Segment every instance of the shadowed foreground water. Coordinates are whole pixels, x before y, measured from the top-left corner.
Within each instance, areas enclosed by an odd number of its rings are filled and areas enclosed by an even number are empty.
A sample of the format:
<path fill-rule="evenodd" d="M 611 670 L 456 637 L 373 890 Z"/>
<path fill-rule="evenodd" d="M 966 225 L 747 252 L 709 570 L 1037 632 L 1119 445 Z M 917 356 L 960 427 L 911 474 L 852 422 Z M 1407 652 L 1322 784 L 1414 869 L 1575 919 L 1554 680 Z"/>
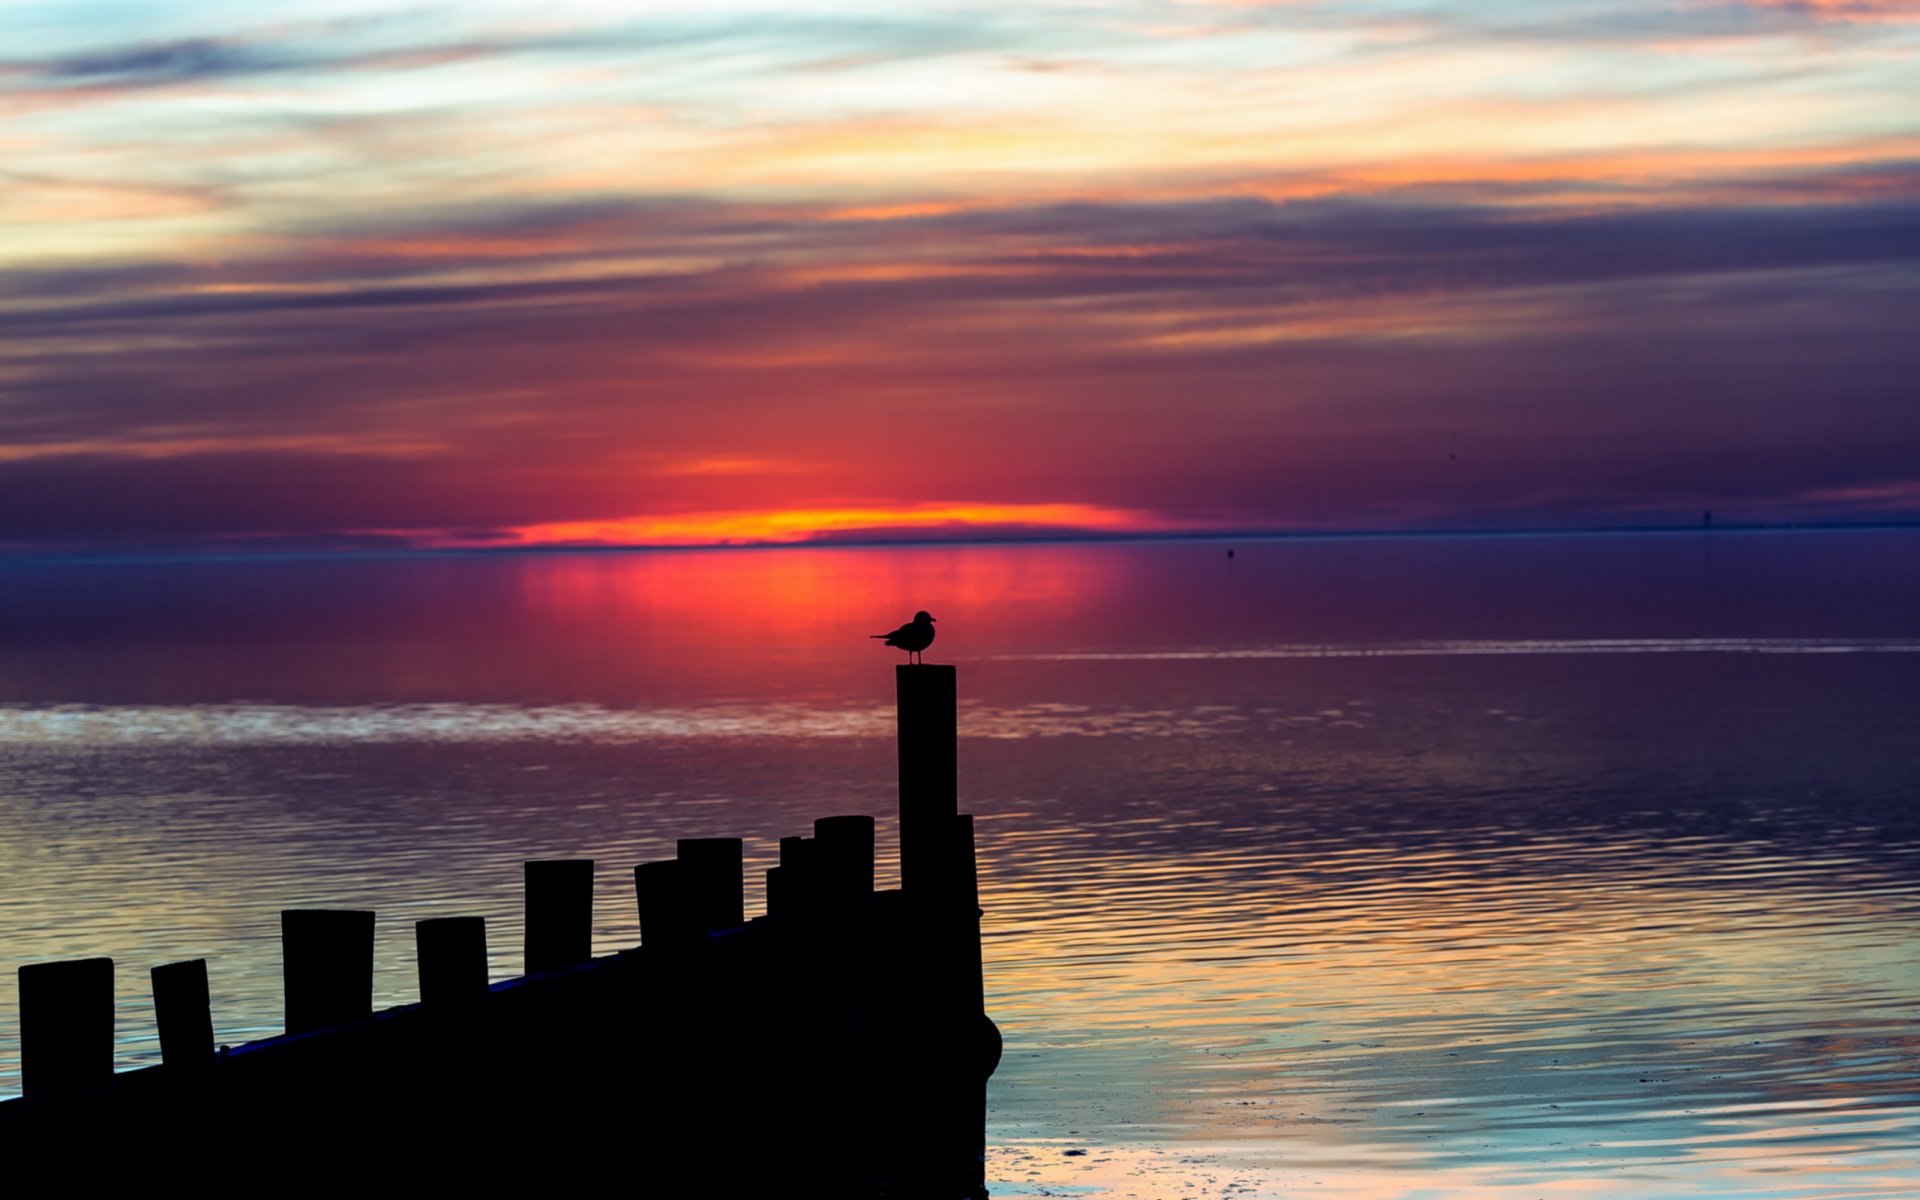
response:
<path fill-rule="evenodd" d="M 600 859 L 599 949 L 638 936 L 625 869 L 690 834 L 746 834 L 750 877 L 816 815 L 892 811 L 891 655 L 865 639 L 928 607 L 941 622 L 931 659 L 961 664 L 963 807 L 979 813 L 990 1007 L 1008 1038 L 992 1094 L 990 1178 L 997 1196 L 1910 1196 L 1920 1190 L 1920 950 L 1911 934 L 1920 900 L 1920 534 L 1882 533 L 1239 543 L 1232 564 L 1214 544 L 830 550 L 439 560 L 8 568 L 0 618 L 0 1090 L 16 1087 L 14 963 L 98 953 L 119 960 L 124 1065 L 155 1059 L 144 970 L 173 958 L 210 957 L 217 1036 L 231 1042 L 279 1029 L 277 910 L 294 905 L 364 905 L 380 911 L 379 1002 L 413 1000 L 410 923 L 427 915 L 485 913 L 497 977 L 518 973 L 518 861 L 542 854 Z"/>

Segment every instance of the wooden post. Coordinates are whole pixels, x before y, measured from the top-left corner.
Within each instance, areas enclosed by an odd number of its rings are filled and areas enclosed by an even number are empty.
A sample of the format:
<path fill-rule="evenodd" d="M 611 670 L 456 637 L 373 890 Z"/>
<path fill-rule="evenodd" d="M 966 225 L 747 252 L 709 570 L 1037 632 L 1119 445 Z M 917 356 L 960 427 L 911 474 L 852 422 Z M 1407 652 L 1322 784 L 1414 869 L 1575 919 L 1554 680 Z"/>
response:
<path fill-rule="evenodd" d="M 907 1193 L 984 1196 L 984 1080 L 997 1058 L 997 1031 L 984 1016 L 980 984 L 980 946 L 971 818 L 957 814 L 957 678 L 953 666 L 896 666 L 900 785 L 899 831 L 902 891 L 911 928 L 891 983 L 891 1000 L 901 1008 L 892 1030 L 923 1054 L 913 1070 L 888 1080 L 915 1118 L 880 1135 L 895 1147 L 893 1164 Z"/>
<path fill-rule="evenodd" d="M 677 853 L 689 919 L 695 932 L 705 933 L 738 927 L 744 923 L 743 841 L 738 838 L 695 838 L 678 840 Z"/>
<path fill-rule="evenodd" d="M 957 1033 L 972 1027 L 971 1053 L 962 1053 L 953 1084 L 957 1127 L 967 1130 L 959 1157 L 970 1164 L 965 1180 L 969 1197 L 986 1197 L 985 1165 L 985 1128 L 987 1113 L 987 1082 L 998 1066 L 1002 1052 L 1002 1039 L 997 1025 L 986 1015 L 974 820 L 972 814 L 960 814 L 951 821 L 947 854 L 948 883 L 955 941 L 954 956 L 956 1011 L 953 1024 Z"/>
<path fill-rule="evenodd" d="M 951 824 L 947 866 L 953 899 L 958 907 L 979 910 L 976 845 L 973 814 L 958 814 Z"/>
<path fill-rule="evenodd" d="M 795 835 L 779 838 L 779 864 L 768 871 L 767 911 L 769 915 L 793 915 L 812 911 L 818 904 L 818 880 L 816 876 L 816 844 L 813 838 Z"/>
<path fill-rule="evenodd" d="M 287 1033 L 303 1033 L 370 1017 L 372 1004 L 374 912 L 363 910 L 283 910 L 282 914 L 283 972 Z"/>
<path fill-rule="evenodd" d="M 874 819 L 867 815 L 844 815 L 817 819 L 815 823 L 814 856 L 821 899 L 829 905 L 856 902 L 871 895 L 874 889 Z"/>
<path fill-rule="evenodd" d="M 211 1019 L 207 966 L 205 959 L 195 959 L 156 966 L 149 970 L 163 1064 L 170 1072 L 204 1068 L 214 1060 L 214 1037 Z"/>
<path fill-rule="evenodd" d="M 23 1092 L 29 1097 L 56 1096 L 111 1082 L 114 1062 L 114 995 L 112 958 L 101 957 L 21 966 L 18 971 Z"/>
<path fill-rule="evenodd" d="M 416 935 L 420 996 L 422 1004 L 433 1009 L 467 1006 L 477 1003 L 487 995 L 489 982 L 485 918 L 477 916 L 450 916 L 416 921 Z"/>
<path fill-rule="evenodd" d="M 682 878 L 682 863 L 676 860 L 661 860 L 637 865 L 634 870 L 636 897 L 643 946 L 658 947 L 680 943 L 685 940 L 689 927 Z"/>
<path fill-rule="evenodd" d="M 901 886 L 909 895 L 924 894 L 934 884 L 945 822 L 957 813 L 957 673 L 952 665 L 900 665 L 896 666 L 899 773 L 899 826 Z"/>
<path fill-rule="evenodd" d="M 800 835 L 792 835 L 779 838 L 779 865 L 783 867 L 792 867 L 805 868 L 807 856 L 812 849 L 812 838 Z"/>
<path fill-rule="evenodd" d="M 525 969 L 528 974 L 550 972 L 589 961 L 592 955 L 593 907 L 593 859 L 528 861 L 524 865 L 525 889 Z"/>
<path fill-rule="evenodd" d="M 888 1130 L 886 1140 L 896 1148 L 892 1166 L 908 1195 L 985 1196 L 984 1153 L 987 1078 L 997 1064 L 1000 1051 L 998 1030 L 984 1013 L 972 815 L 955 814 L 924 830 L 920 891 L 907 895 L 900 954 L 890 963 L 889 999 L 898 1015 L 885 1035 L 902 1059 L 911 1053 L 911 1066 L 888 1079 L 886 1085 L 913 1118 Z"/>
<path fill-rule="evenodd" d="M 793 886 L 797 881 L 785 867 L 777 865 L 765 871 L 765 911 L 768 916 L 788 915 L 797 911 Z"/>

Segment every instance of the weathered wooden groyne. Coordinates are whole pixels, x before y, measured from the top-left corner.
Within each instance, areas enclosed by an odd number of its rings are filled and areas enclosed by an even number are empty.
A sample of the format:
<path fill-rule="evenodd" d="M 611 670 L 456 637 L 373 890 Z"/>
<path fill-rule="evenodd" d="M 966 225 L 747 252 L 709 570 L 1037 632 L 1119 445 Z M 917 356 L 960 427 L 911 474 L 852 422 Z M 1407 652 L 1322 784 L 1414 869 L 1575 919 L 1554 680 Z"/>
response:
<path fill-rule="evenodd" d="M 52 1170 L 71 1187 L 122 1174 L 217 1188 L 600 1186 L 603 1182 L 643 1196 L 804 1196 L 946 1200 L 983 1196 L 985 1085 L 999 1058 L 999 1035 L 984 1010 L 972 817 L 957 813 L 956 677 L 952 666 L 898 666 L 900 888 L 876 891 L 873 817 L 825 816 L 808 835 L 781 838 L 779 864 L 768 872 L 765 915 L 743 913 L 743 847 L 740 838 L 681 839 L 675 858 L 634 868 L 641 944 L 610 956 L 591 957 L 594 865 L 589 859 L 525 863 L 525 976 L 489 985 L 484 917 L 445 917 L 417 923 L 420 1002 L 372 1012 L 373 912 L 293 909 L 282 914 L 286 1033 L 216 1050 L 204 959 L 151 969 L 162 1064 L 114 1073 L 113 960 L 98 958 L 19 967 L 24 1096 L 0 1105 L 0 1143 L 15 1171 Z"/>

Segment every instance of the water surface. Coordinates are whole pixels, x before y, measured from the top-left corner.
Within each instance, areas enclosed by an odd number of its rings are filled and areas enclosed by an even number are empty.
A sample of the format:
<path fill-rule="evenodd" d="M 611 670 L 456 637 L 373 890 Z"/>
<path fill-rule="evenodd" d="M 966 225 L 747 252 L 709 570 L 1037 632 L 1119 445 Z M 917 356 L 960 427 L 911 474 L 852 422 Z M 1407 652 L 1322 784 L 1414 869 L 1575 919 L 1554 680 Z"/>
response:
<path fill-rule="evenodd" d="M 1910 933 L 1920 900 L 1920 533 L 1325 540 L 1218 543 L 800 550 L 0 568 L 0 944 L 9 963 L 108 953 L 119 963 L 123 1066 L 154 1060 L 145 968 L 206 955 L 222 1041 L 278 1031 L 277 910 L 296 905 L 363 905 L 380 911 L 379 1002 L 414 999 L 408 929 L 424 915 L 486 913 L 497 977 L 517 973 L 519 861 L 546 854 L 600 860 L 599 949 L 638 937 L 625 869 L 694 834 L 744 834 L 754 870 L 817 815 L 892 811 L 890 653 L 866 638 L 925 606 L 941 620 L 933 657 L 961 668 L 963 806 L 979 815 L 990 1000 L 1009 1047 L 992 1089 L 990 1174 L 996 1196 L 1910 1196 L 1920 1190 L 1920 954 Z M 0 1092 L 17 1087 L 12 970 L 0 977 Z"/>

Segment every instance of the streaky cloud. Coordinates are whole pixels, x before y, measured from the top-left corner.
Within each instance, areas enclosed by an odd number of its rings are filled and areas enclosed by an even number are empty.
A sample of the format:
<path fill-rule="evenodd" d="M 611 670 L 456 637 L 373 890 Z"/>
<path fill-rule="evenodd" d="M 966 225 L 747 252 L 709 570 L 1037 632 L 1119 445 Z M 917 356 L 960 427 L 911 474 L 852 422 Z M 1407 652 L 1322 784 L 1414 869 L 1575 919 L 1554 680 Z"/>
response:
<path fill-rule="evenodd" d="M 1022 9 L 741 6 L 615 12 L 578 5 L 383 8 L 310 0 L 246 19 L 196 5 L 105 11 L 82 1 L 28 7 L 1 54 L 0 199 L 0 541 L 23 547 L 497 544 L 572 535 L 874 537 L 931 529 L 1443 528 L 1658 522 L 1695 515 L 1887 519 L 1920 510 L 1911 393 L 1920 302 L 1920 91 L 1907 4 L 1577 1 L 1545 17 L 1519 2 L 1037 5 Z M 969 517 L 928 516 L 940 496 Z"/>

